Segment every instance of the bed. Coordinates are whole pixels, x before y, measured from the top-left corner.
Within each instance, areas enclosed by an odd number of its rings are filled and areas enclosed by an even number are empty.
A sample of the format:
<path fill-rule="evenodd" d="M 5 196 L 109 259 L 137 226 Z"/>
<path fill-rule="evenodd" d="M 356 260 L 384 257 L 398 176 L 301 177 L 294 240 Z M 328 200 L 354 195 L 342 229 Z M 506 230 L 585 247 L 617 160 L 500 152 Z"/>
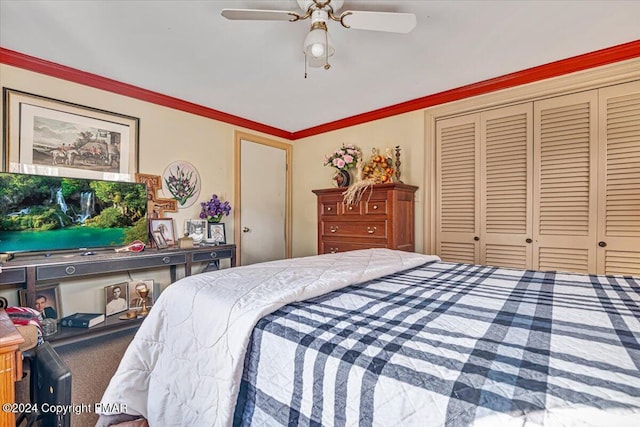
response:
<path fill-rule="evenodd" d="M 370 249 L 279 261 L 200 274 L 176 282 L 161 295 L 126 352 L 103 397 L 103 404 L 125 404 L 127 413 L 145 417 L 151 426 L 186 425 L 210 426 L 254 425 L 501 426 L 573 425 L 640 426 L 640 278 L 541 272 L 442 262 L 438 257 L 384 249 Z"/>

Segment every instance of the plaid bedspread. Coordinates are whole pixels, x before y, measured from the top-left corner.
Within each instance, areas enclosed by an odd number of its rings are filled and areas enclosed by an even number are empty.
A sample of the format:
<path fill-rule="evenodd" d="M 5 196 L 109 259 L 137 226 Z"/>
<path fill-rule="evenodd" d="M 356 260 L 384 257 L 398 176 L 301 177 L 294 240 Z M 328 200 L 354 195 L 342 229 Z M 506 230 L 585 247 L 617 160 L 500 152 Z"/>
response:
<path fill-rule="evenodd" d="M 308 301 L 291 304 L 262 319 L 255 328 L 247 357 L 234 425 L 341 426 L 445 426 L 562 425 L 640 426 L 640 278 L 584 275 L 504 269 L 473 265 L 434 262 L 406 271 L 335 291 Z"/>

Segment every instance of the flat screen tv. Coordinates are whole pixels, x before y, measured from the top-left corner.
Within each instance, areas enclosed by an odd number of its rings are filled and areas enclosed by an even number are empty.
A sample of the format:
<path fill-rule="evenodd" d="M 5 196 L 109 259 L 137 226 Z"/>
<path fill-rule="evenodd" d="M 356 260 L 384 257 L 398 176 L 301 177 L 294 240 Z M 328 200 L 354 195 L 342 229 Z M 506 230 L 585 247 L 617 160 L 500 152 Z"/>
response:
<path fill-rule="evenodd" d="M 135 240 L 147 241 L 147 192 L 145 184 L 11 173 L 0 173 L 0 253 L 46 252 L 123 246 Z"/>

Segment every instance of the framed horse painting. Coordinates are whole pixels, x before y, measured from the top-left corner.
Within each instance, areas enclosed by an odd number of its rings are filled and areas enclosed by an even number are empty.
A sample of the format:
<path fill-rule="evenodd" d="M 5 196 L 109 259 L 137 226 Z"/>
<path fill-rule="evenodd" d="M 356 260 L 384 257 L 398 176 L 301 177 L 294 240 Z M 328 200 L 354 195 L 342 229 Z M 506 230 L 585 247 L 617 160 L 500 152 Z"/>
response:
<path fill-rule="evenodd" d="M 138 170 L 138 151 L 139 119 L 115 113 L 6 88 L 3 92 L 5 112 L 3 158 L 2 167 L 3 171 L 120 181 L 131 181 Z"/>

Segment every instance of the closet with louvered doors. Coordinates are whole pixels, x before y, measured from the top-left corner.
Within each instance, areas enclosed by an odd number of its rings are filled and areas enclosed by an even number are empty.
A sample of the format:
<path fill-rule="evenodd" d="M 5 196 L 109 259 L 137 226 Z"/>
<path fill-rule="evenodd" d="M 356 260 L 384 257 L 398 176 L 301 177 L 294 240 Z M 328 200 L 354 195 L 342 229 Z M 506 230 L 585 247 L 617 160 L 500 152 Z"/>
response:
<path fill-rule="evenodd" d="M 480 244 L 480 264 L 518 268 L 532 268 L 532 212 L 531 208 L 532 194 L 532 121 L 533 112 L 531 103 L 482 112 L 480 118 L 481 128 L 480 139 L 481 152 L 480 211 L 481 215 Z"/>
<path fill-rule="evenodd" d="M 640 81 L 628 83 L 440 120 L 436 124 L 436 151 L 437 195 L 436 252 L 446 261 L 487 264 L 498 266 L 587 273 L 640 275 Z"/>
<path fill-rule="evenodd" d="M 437 222 L 436 245 L 438 255 L 445 261 L 479 264 L 480 211 L 479 207 L 480 193 L 479 187 L 480 169 L 478 162 L 480 155 L 479 135 L 480 131 L 480 113 L 442 120 L 436 123 L 436 160 L 437 198 Z"/>
<path fill-rule="evenodd" d="M 602 274 L 623 274 L 640 276 L 640 81 L 599 89 L 599 159 L 598 192 L 600 197 L 598 203 L 597 250 L 597 273 Z"/>
<path fill-rule="evenodd" d="M 437 171 L 438 205 L 437 246 L 439 255 L 446 261 L 473 263 L 520 268 L 530 268 L 532 253 L 531 247 L 532 227 L 531 205 L 532 135 L 532 104 L 528 103 L 438 121 L 436 125 L 437 139 Z"/>
<path fill-rule="evenodd" d="M 593 90 L 534 102 L 534 204 L 533 269 L 549 271 L 554 270 L 587 273 L 596 271 L 597 183 L 597 90 Z"/>

